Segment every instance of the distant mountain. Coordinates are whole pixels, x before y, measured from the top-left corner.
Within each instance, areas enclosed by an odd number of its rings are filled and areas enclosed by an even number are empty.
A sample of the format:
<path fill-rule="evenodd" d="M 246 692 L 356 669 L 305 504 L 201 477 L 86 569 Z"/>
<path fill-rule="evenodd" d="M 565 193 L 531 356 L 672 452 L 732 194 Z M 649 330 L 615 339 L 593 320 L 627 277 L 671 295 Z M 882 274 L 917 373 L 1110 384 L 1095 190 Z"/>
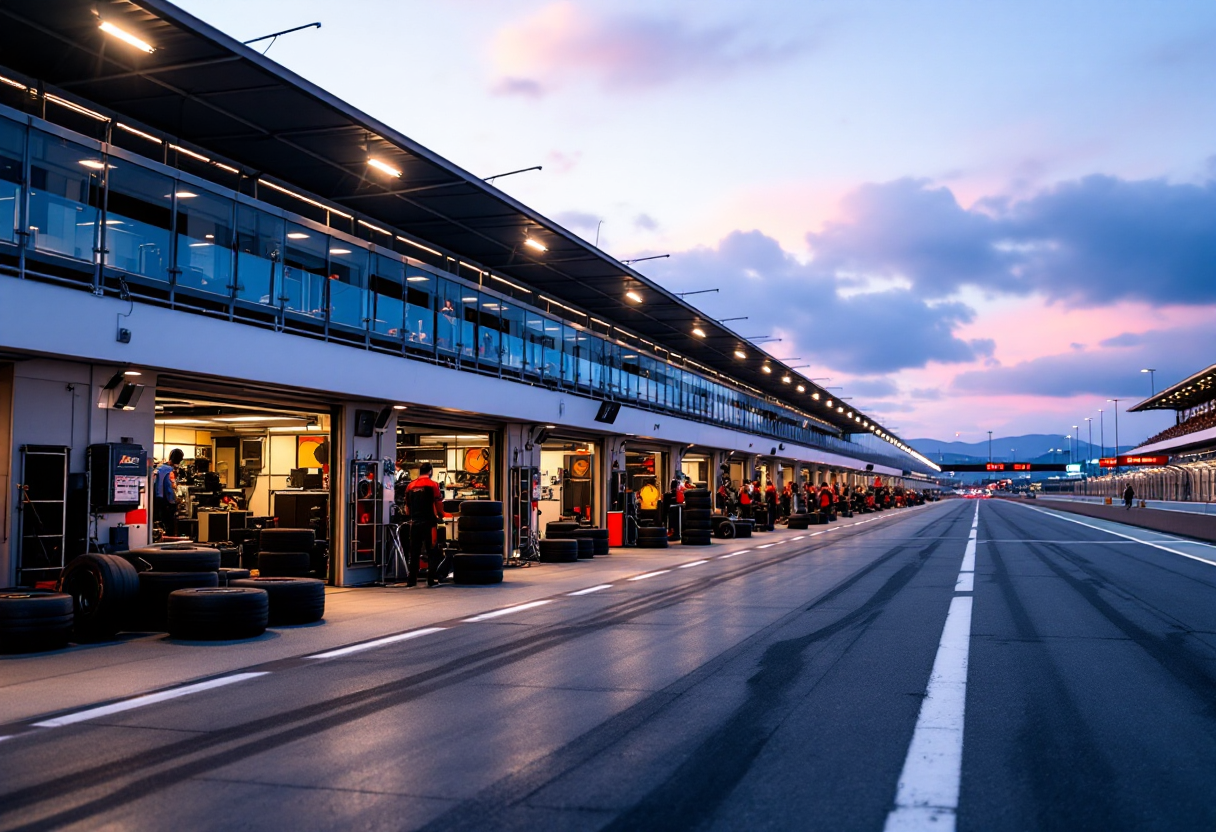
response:
<path fill-rule="evenodd" d="M 1091 447 L 1086 443 L 1086 433 L 1079 444 L 1063 435 L 1031 434 L 1011 437 L 993 437 L 991 444 L 991 457 L 993 461 L 1059 462 L 1067 460 L 1070 441 L 1078 459 L 1099 457 L 1104 451 L 1097 442 Z M 986 462 L 989 458 L 989 444 L 987 439 L 976 442 L 947 441 L 926 438 L 908 440 L 911 446 L 935 462 Z M 1105 449 L 1106 455 L 1114 455 L 1115 449 L 1108 445 Z M 1126 453 L 1133 445 L 1122 446 L 1121 453 Z M 1063 453 L 1057 452 L 1053 453 L 1053 449 L 1063 449 Z"/>

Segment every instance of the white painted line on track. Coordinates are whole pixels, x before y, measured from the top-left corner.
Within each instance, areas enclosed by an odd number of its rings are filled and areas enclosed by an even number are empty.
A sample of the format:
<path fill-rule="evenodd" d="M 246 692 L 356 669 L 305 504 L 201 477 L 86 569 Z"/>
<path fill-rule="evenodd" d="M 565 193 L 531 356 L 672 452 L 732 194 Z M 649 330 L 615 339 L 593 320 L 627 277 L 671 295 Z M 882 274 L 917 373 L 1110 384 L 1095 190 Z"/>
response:
<path fill-rule="evenodd" d="M 974 592 L 974 572 L 964 571 L 959 574 L 954 591 L 957 592 Z"/>
<path fill-rule="evenodd" d="M 551 599 L 545 599 L 517 605 L 485 613 L 463 620 L 466 623 L 473 623 L 491 619 L 534 608 L 551 603 Z"/>
<path fill-rule="evenodd" d="M 817 531 L 819 532 L 811 533 L 808 537 L 812 537 L 824 534 L 824 532 L 822 531 Z"/>
<path fill-rule="evenodd" d="M 0 736 L 0 742 L 7 740 L 12 738 L 13 735 L 7 735 L 3 736 Z"/>
<path fill-rule="evenodd" d="M 433 633 L 441 631 L 446 628 L 438 627 L 429 627 L 398 634 L 320 653 L 304 657 L 308 659 L 323 659 L 334 658 L 384 646 L 390 644 L 413 639 Z"/>
<path fill-rule="evenodd" d="M 887 815 L 884 832 L 922 832 L 927 829 L 952 832 L 956 827 L 962 760 L 964 716 L 973 596 L 962 595 L 952 599 L 926 692 L 898 785 L 894 809 Z"/>
<path fill-rule="evenodd" d="M 975 568 L 975 561 L 977 542 L 975 538 L 970 538 L 967 542 L 962 562 L 961 571 L 969 572 L 973 572 Z"/>
<path fill-rule="evenodd" d="M 797 536 L 790 539 L 790 542 L 797 541 L 802 539 L 806 536 L 799 535 L 801 536 Z"/>
<path fill-rule="evenodd" d="M 1019 503 L 1013 504 L 1054 517 L 1058 519 L 1084 526 L 1099 531 L 1178 555 L 1183 557 L 1216 566 L 1216 561 L 1179 551 L 1155 542 L 1140 539 L 1130 535 L 1107 529 L 1069 517 L 1062 516 L 1059 514 Z M 1188 544 L 1209 545 L 1194 541 L 1189 541 L 1176 538 L 1169 538 L 1180 543 Z M 1156 534 L 1165 534 L 1160 532 L 1152 532 Z"/>
<path fill-rule="evenodd" d="M 570 593 L 567 594 L 572 597 L 573 597 L 586 595 L 606 589 L 610 588 L 614 585 L 608 584 L 602 584 Z"/>
<path fill-rule="evenodd" d="M 633 581 L 638 581 L 661 575 L 669 573 L 672 570 L 659 570 L 647 573 L 646 573 L 629 578 L 626 580 Z"/>
<path fill-rule="evenodd" d="M 769 543 L 771 544 L 767 544 L 761 545 L 756 547 L 757 550 L 770 548 L 771 547 L 777 544 L 773 543 Z"/>
<path fill-rule="evenodd" d="M 726 559 L 752 551 L 753 550 L 747 549 L 742 550 L 738 550 L 738 551 L 722 555 L 717 559 Z"/>
<path fill-rule="evenodd" d="M 676 567 L 681 569 L 693 567 L 701 565 L 708 563 L 708 560 L 699 560 L 692 562 L 683 564 L 678 567 Z"/>
<path fill-rule="evenodd" d="M 145 706 L 229 685 L 269 674 L 266 672 L 246 672 L 227 676 L 177 688 L 136 697 L 130 699 L 69 714 L 33 724 L 33 727 L 46 728 L 61 727 L 135 709 Z"/>

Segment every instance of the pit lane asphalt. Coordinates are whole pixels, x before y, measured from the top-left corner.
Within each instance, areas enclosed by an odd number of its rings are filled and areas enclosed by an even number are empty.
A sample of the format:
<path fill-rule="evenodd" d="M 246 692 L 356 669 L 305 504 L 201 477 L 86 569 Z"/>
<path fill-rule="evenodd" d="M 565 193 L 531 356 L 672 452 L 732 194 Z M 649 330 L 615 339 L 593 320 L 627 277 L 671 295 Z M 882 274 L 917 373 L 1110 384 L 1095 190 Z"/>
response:
<path fill-rule="evenodd" d="M 754 538 L 751 550 L 723 560 L 716 551 L 688 547 L 687 566 L 579 596 L 561 595 L 496 618 L 438 622 L 433 633 L 333 658 L 286 660 L 251 669 L 261 677 L 61 727 L 20 731 L 0 744 L 0 829 L 615 829 L 881 829 L 893 801 L 955 586 L 976 503 L 956 501 L 885 515 L 885 522 Z M 1212 700 L 1215 568 L 1020 506 L 984 501 L 980 513 L 959 822 L 960 829 L 1212 828 L 1216 803 L 1209 785 L 1216 771 Z"/>

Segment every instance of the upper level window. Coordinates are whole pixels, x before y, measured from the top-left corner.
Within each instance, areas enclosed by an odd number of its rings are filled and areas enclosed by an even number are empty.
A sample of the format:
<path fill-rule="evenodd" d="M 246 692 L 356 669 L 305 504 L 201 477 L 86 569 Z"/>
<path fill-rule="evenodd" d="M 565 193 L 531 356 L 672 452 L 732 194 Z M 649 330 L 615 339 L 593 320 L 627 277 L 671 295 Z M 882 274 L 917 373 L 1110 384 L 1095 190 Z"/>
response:
<path fill-rule="evenodd" d="M 113 160 L 109 162 L 105 239 L 105 265 L 157 281 L 167 281 L 170 262 L 170 231 L 174 202 L 198 198 L 198 193 L 166 176 L 139 167 L 124 160 Z"/>
<path fill-rule="evenodd" d="M 25 128 L 0 117 L 0 242 L 14 243 L 17 239 L 16 230 L 18 225 L 22 190 L 21 185 L 25 138 Z"/>
<path fill-rule="evenodd" d="M 30 191 L 29 228 L 31 244 L 36 250 L 93 262 L 103 173 L 107 167 L 100 153 L 35 129 L 30 134 Z"/>

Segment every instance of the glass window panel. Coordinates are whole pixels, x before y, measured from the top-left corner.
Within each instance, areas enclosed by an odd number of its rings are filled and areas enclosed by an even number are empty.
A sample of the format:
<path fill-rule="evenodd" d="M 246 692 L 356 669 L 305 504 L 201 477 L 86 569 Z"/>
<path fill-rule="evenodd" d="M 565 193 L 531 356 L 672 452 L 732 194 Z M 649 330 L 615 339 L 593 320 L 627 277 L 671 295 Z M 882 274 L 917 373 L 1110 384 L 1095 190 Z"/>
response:
<path fill-rule="evenodd" d="M 107 266 L 159 281 L 167 281 L 170 261 L 170 232 L 173 204 L 199 198 L 196 192 L 168 177 L 121 160 L 111 162 L 108 174 L 105 256 Z"/>
<path fill-rule="evenodd" d="M 498 298 L 487 294 L 481 294 L 480 304 L 478 317 L 479 327 L 477 336 L 478 340 L 478 359 L 480 363 L 495 366 L 501 364 L 501 351 L 500 320 L 501 304 Z"/>
<path fill-rule="evenodd" d="M 441 352 L 454 355 L 460 353 L 463 347 L 463 297 L 468 296 L 468 290 L 460 284 L 444 279 L 439 279 L 438 310 L 436 318 L 436 342 Z"/>
<path fill-rule="evenodd" d="M 400 260 L 377 253 L 372 256 L 372 270 L 369 279 L 369 300 L 372 305 L 371 314 L 371 330 L 377 333 L 399 339 L 403 336 L 403 323 L 405 319 L 405 264 Z"/>
<path fill-rule="evenodd" d="M 460 310 L 459 323 L 459 331 L 456 344 L 458 354 L 463 358 L 471 361 L 475 360 L 477 351 L 477 333 L 476 326 L 479 315 L 479 294 L 477 290 L 461 285 L 453 284 L 459 291 L 459 303 L 456 308 Z"/>
<path fill-rule="evenodd" d="M 325 311 L 325 287 L 327 275 L 328 236 L 304 227 L 288 223 L 287 228 L 280 300 L 286 311 L 323 319 Z"/>
<path fill-rule="evenodd" d="M 638 376 L 640 372 L 637 353 L 630 348 L 621 347 L 621 379 L 622 395 L 632 400 L 637 398 L 639 389 Z"/>
<path fill-rule="evenodd" d="M 551 319 L 543 318 L 543 351 L 542 374 L 544 378 L 559 381 L 562 373 L 562 353 L 561 349 L 562 329 L 561 324 Z"/>
<path fill-rule="evenodd" d="M 25 127 L 0 117 L 0 242 L 16 243 L 22 191 L 21 185 L 25 138 Z"/>
<path fill-rule="evenodd" d="M 500 312 L 502 363 L 504 367 L 519 370 L 524 367 L 525 319 L 525 314 L 523 310 L 512 304 L 503 303 Z"/>
<path fill-rule="evenodd" d="M 31 245 L 38 250 L 86 261 L 93 262 L 103 164 L 99 153 L 42 132 L 30 131 L 30 207 L 29 226 Z"/>
<path fill-rule="evenodd" d="M 217 294 L 228 295 L 232 289 L 233 237 L 233 201 L 201 191 L 195 198 L 177 200 L 177 241 L 176 261 L 178 270 L 177 285 Z"/>
<path fill-rule="evenodd" d="M 328 278 L 330 322 L 344 327 L 363 329 L 366 325 L 366 316 L 364 308 L 370 252 L 361 246 L 331 238 L 329 252 L 330 261 Z"/>
<path fill-rule="evenodd" d="M 578 379 L 575 349 L 578 332 L 571 326 L 563 324 L 562 329 L 562 377 L 564 382 L 571 385 L 577 384 Z"/>
<path fill-rule="evenodd" d="M 406 271 L 406 317 L 407 339 L 412 346 L 430 351 L 435 348 L 435 300 L 438 279 L 435 275 L 408 265 Z"/>
<path fill-rule="evenodd" d="M 238 204 L 236 229 L 237 275 L 235 294 L 237 299 L 253 303 L 277 306 L 279 302 L 273 295 L 275 282 L 282 258 L 286 222 L 282 219 L 246 205 Z"/>
<path fill-rule="evenodd" d="M 545 319 L 538 314 L 529 311 L 525 313 L 525 372 L 539 376 L 543 375 L 544 365 L 544 343 L 547 336 L 545 332 Z"/>

